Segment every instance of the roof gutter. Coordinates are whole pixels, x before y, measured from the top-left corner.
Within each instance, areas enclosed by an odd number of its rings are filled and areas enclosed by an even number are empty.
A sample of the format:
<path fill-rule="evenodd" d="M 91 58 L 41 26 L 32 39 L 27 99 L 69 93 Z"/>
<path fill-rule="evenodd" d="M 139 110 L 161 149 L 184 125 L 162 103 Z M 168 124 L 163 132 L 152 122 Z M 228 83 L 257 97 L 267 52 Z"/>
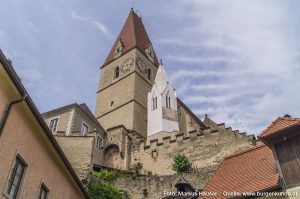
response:
<path fill-rule="evenodd" d="M 9 102 L 6 107 L 0 122 L 0 139 L 3 132 L 5 126 L 10 113 L 13 106 L 22 102 L 26 99 L 28 95 L 26 94 L 28 93 L 24 93 L 22 97 L 19 99 Z"/>

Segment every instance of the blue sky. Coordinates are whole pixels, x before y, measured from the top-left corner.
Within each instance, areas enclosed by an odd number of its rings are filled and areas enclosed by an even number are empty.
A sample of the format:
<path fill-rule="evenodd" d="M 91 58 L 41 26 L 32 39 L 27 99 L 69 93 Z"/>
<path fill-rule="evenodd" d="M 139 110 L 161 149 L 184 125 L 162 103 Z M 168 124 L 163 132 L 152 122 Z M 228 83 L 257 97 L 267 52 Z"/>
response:
<path fill-rule="evenodd" d="M 2 0 L 0 10 L 0 47 L 13 64 L 22 81 L 41 112 L 75 102 L 85 102 L 94 112 L 99 75 L 99 68 L 103 62 L 128 15 L 132 4 L 142 18 L 158 57 L 162 58 L 166 69 L 178 96 L 202 119 L 205 113 L 218 123 L 225 122 L 226 126 L 256 134 L 260 132 L 276 118 L 287 113 L 295 117 L 300 117 L 300 64 L 300 2 L 284 0 L 280 1 L 274 0 L 178 0 L 160 1 L 146 0 L 140 1 L 124 0 L 120 1 L 102 0 L 91 0 L 87 1 L 77 0 Z"/>

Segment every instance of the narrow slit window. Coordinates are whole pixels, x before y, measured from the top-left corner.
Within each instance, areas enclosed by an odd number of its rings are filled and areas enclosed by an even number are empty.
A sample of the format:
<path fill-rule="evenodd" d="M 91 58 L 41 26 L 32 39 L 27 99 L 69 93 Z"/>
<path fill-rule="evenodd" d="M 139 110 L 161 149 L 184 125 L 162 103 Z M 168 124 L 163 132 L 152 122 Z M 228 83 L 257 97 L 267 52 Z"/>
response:
<path fill-rule="evenodd" d="M 152 102 L 153 106 L 152 108 L 153 110 L 157 109 L 157 97 L 153 97 L 152 101 L 154 102 Z"/>
<path fill-rule="evenodd" d="M 171 97 L 167 95 L 166 98 L 166 106 L 167 108 L 171 108 Z"/>
<path fill-rule="evenodd" d="M 151 69 L 149 67 L 148 72 L 148 79 L 151 80 Z"/>

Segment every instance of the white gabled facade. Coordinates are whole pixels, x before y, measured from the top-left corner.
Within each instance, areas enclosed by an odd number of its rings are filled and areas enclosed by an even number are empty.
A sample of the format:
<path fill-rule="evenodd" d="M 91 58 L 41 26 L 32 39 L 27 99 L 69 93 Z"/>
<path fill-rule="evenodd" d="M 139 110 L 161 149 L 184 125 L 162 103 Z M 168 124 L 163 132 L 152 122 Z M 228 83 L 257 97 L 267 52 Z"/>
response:
<path fill-rule="evenodd" d="M 177 103 L 176 94 L 174 90 L 168 80 L 166 72 L 163 66 L 164 65 L 160 65 L 157 72 L 152 89 L 148 94 L 148 114 L 147 119 L 148 117 L 147 130 L 147 135 L 150 136 L 156 133 L 164 131 L 165 132 L 171 132 L 175 130 L 179 130 L 178 118 L 177 109 Z"/>

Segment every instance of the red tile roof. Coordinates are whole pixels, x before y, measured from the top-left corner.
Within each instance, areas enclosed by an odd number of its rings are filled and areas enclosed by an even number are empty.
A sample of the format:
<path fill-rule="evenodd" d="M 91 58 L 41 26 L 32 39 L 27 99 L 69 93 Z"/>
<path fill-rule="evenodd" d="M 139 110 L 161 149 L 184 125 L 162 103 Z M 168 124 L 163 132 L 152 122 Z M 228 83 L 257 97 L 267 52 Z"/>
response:
<path fill-rule="evenodd" d="M 260 138 L 264 138 L 268 136 L 273 135 L 279 132 L 289 128 L 292 127 L 297 126 L 295 125 L 300 125 L 300 119 L 298 118 L 280 117 L 279 117 L 274 121 L 273 121 L 271 125 L 266 128 L 258 137 Z"/>
<path fill-rule="evenodd" d="M 278 186 L 279 175 L 277 171 L 275 161 L 271 150 L 266 145 L 262 144 L 247 150 L 225 158 L 225 159 L 209 182 L 204 189 L 204 192 L 217 192 L 217 195 L 214 197 L 203 197 L 206 198 L 214 198 L 218 199 L 229 198 L 222 195 L 223 191 L 230 192 L 237 192 L 241 193 L 246 192 L 253 192 L 265 190 L 272 188 L 274 188 Z"/>
<path fill-rule="evenodd" d="M 113 46 L 105 61 L 104 65 L 105 65 L 114 60 L 114 50 L 116 47 L 120 39 L 124 47 L 123 52 L 124 53 L 130 50 L 134 47 L 137 47 L 144 53 L 151 43 L 141 19 L 132 9 L 122 29 Z M 157 67 L 159 65 L 158 60 L 154 51 L 154 62 Z"/>

